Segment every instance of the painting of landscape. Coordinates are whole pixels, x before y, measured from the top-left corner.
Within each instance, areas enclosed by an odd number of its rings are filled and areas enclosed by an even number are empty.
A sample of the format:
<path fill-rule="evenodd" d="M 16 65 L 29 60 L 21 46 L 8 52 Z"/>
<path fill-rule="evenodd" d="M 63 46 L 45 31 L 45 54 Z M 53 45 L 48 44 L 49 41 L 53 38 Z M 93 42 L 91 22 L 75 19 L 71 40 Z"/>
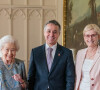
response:
<path fill-rule="evenodd" d="M 83 35 L 82 33 L 84 28 L 87 24 L 94 23 L 98 25 L 100 28 L 100 0 L 67 0 L 66 11 L 67 9 L 66 14 L 66 24 L 65 39 L 65 46 L 68 48 L 78 50 L 86 47 L 86 46 L 83 39 Z"/>

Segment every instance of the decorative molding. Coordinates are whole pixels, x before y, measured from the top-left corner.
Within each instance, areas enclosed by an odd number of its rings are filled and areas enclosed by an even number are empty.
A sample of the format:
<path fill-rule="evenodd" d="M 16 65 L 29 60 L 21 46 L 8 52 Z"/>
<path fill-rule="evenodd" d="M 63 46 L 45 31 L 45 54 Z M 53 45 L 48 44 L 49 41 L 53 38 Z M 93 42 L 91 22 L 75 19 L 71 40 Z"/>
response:
<path fill-rule="evenodd" d="M 10 18 L 10 14 L 9 9 L 3 8 L 1 9 L 0 10 L 0 15 L 6 16 L 9 20 Z"/>
<path fill-rule="evenodd" d="M 46 42 L 44 41 L 43 30 L 44 25 L 48 20 L 52 19 L 56 19 L 62 21 L 62 19 L 60 18 L 62 14 L 61 14 L 62 12 L 59 13 L 60 9 L 58 11 L 58 7 L 63 5 L 60 3 L 64 1 L 63 0 L 54 0 L 47 2 L 47 0 L 43 0 L 36 1 L 36 3 L 35 4 L 35 0 L 21 0 L 23 1 L 15 0 L 1 0 L 0 3 L 1 1 L 0 8 L 0 17 L 2 20 L 2 16 L 4 20 L 2 21 L 1 19 L 0 23 L 3 23 L 3 26 L 1 27 L 0 28 L 2 31 L 1 31 L 2 33 L 4 29 L 4 34 L 1 33 L 0 36 L 6 34 L 5 33 L 6 32 L 8 34 L 15 35 L 15 36 L 20 42 L 24 40 L 24 44 L 26 44 L 19 50 L 23 52 L 24 49 L 24 56 L 26 57 L 22 57 L 19 53 L 18 55 L 18 59 L 19 58 L 23 60 L 24 58 L 25 66 L 28 73 L 29 58 L 30 54 L 29 55 L 30 51 L 30 44 L 32 45 L 32 48 L 36 47 L 37 45 L 33 44 L 33 42 L 35 38 L 38 38 L 37 42 L 39 42 L 38 45 L 44 44 L 42 43 Z M 35 36 L 29 34 L 31 33 L 35 33 L 33 32 L 39 33 Z M 8 27 L 7 32 L 5 29 L 5 25 L 6 26 Z M 20 38 L 18 34 L 22 34 L 22 35 Z M 45 1 L 47 4 L 48 5 L 44 5 Z M 7 2 L 3 4 L 2 4 L 3 2 Z M 10 20 L 9 21 L 9 22 L 6 21 Z M 37 29 L 38 27 L 40 29 Z M 18 31 L 22 30 L 21 31 L 21 32 Z M 30 39 L 32 37 L 33 39 Z M 30 43 L 27 43 L 29 42 L 30 40 Z M 40 3 L 38 2 L 40 1 Z M 54 2 L 56 1 L 56 3 Z M 15 23 L 14 21 L 15 19 Z M 18 22 L 18 26 L 17 24 Z M 36 29 L 34 29 L 35 27 Z M 23 2 L 25 3 L 22 3 Z M 51 3 L 52 2 L 54 3 Z M 52 4 L 54 5 L 51 5 Z M 17 20 L 19 21 L 16 21 Z M 8 23 L 5 23 L 6 22 Z M 18 27 L 19 26 L 21 27 Z M 30 35 L 30 38 L 29 37 Z"/>
<path fill-rule="evenodd" d="M 57 17 L 56 16 L 55 10 L 45 10 L 44 13 L 44 17 L 48 17 L 53 19 Z"/>
<path fill-rule="evenodd" d="M 36 19 L 36 17 L 41 18 L 41 9 L 28 9 L 28 17 L 30 20 L 31 16 L 34 16 Z"/>
<path fill-rule="evenodd" d="M 19 8 L 15 9 L 12 9 L 12 18 L 14 19 L 18 16 L 22 16 L 24 20 L 26 18 L 26 14 L 24 10 Z"/>

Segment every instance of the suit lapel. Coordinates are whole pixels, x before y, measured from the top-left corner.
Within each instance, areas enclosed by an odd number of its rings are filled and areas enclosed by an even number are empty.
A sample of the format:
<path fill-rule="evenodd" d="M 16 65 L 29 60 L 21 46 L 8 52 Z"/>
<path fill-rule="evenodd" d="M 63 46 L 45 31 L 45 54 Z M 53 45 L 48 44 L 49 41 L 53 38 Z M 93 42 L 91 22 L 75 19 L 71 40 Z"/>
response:
<path fill-rule="evenodd" d="M 61 49 L 61 47 L 58 43 L 57 46 L 57 47 L 54 58 L 51 68 L 50 73 L 51 75 L 52 71 L 56 68 L 56 66 L 60 59 L 63 52 Z"/>
<path fill-rule="evenodd" d="M 100 46 L 98 46 L 98 48 L 94 57 L 94 61 L 91 69 L 91 71 L 93 67 L 97 61 L 100 56 Z"/>
<path fill-rule="evenodd" d="M 87 48 L 82 52 L 82 55 L 80 59 L 81 60 L 80 63 L 80 67 L 81 73 L 79 74 L 82 74 L 82 69 L 85 58 L 86 54 Z"/>
<path fill-rule="evenodd" d="M 42 64 L 40 64 L 43 69 L 47 72 L 49 73 L 47 64 L 46 55 L 45 48 L 45 44 L 44 44 L 41 51 L 40 52 L 39 59 L 40 57 L 40 63 Z"/>

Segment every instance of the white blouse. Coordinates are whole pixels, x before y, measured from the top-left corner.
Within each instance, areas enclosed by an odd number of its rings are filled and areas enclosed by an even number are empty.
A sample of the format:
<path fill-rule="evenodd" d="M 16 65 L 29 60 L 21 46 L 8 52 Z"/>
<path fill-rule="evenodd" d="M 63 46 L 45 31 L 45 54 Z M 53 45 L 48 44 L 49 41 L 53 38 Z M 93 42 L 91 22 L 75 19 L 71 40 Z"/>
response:
<path fill-rule="evenodd" d="M 90 90 L 90 77 L 89 73 L 93 64 L 93 60 L 87 59 L 86 58 L 83 64 L 82 71 L 82 79 L 80 85 L 80 89 L 78 90 Z"/>

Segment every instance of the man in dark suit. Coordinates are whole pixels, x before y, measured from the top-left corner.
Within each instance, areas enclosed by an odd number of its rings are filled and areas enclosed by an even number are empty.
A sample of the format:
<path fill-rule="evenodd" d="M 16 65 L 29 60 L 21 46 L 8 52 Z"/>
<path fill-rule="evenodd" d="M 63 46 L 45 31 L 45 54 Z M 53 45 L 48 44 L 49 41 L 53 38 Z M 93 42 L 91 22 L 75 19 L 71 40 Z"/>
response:
<path fill-rule="evenodd" d="M 55 20 L 50 20 L 52 21 L 47 22 L 44 28 L 44 35 L 46 42 L 47 43 L 43 45 L 32 49 L 30 60 L 29 70 L 28 75 L 28 79 L 29 85 L 28 89 L 31 90 L 74 90 L 75 74 L 72 52 L 68 49 L 58 44 L 57 41 L 60 34 L 61 27 L 59 23 Z M 53 49 L 50 51 L 51 55 L 51 56 L 47 53 L 49 52 L 48 48 L 49 48 Z M 49 60 L 48 58 L 49 56 Z"/>

